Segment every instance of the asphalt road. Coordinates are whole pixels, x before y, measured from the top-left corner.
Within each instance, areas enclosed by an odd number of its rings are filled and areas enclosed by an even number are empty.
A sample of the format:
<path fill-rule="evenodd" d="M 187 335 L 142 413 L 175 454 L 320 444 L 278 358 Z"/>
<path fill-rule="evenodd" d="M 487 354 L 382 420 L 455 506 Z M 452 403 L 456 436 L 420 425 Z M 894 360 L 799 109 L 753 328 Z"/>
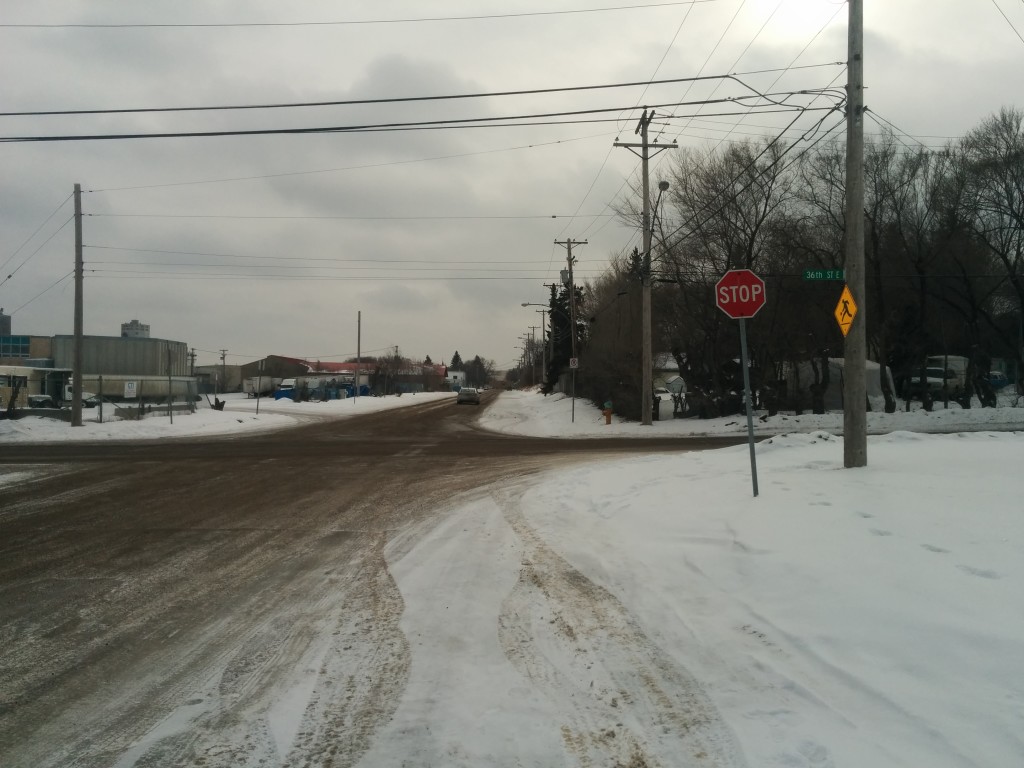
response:
<path fill-rule="evenodd" d="M 413 537 L 460 496 L 561 465 L 619 453 L 693 450 L 743 441 L 739 439 L 555 440 L 499 436 L 474 428 L 480 409 L 445 400 L 339 421 L 321 422 L 279 432 L 230 438 L 122 443 L 17 445 L 0 452 L 0 474 L 16 473 L 18 479 L 0 484 L 0 765 L 10 768 L 89 766 L 255 765 L 274 754 L 281 765 L 354 765 L 366 751 L 375 730 L 395 711 L 409 670 L 409 647 L 399 627 L 403 601 L 387 569 L 383 548 L 397 536 Z M 321 664 L 319 678 L 306 694 L 302 730 L 285 737 L 269 728 L 282 677 L 301 664 Z"/>

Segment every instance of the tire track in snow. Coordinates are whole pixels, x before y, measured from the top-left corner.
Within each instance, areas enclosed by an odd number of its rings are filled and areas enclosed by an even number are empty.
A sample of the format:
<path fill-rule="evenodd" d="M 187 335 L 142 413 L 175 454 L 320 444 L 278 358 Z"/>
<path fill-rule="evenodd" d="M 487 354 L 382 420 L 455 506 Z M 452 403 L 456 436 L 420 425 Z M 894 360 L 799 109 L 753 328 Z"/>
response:
<path fill-rule="evenodd" d="M 527 523 L 518 504 L 519 494 L 507 493 L 500 498 L 508 521 L 523 543 L 525 553 L 518 583 L 503 604 L 499 622 L 499 638 L 507 657 L 534 686 L 544 691 L 566 717 L 561 729 L 566 754 L 581 768 L 610 765 L 623 768 L 702 766 L 737 768 L 746 764 L 735 738 L 695 679 L 652 642 L 625 608 L 610 592 L 595 584 L 553 551 Z"/>
<path fill-rule="evenodd" d="M 143 749 L 132 750 L 121 763 L 136 768 L 201 765 L 205 768 L 254 768 L 268 765 L 344 767 L 354 765 L 368 748 L 375 730 L 392 715 L 408 675 L 409 659 L 408 645 L 398 626 L 403 603 L 382 555 L 386 533 L 367 534 L 360 556 L 336 570 L 319 590 L 308 583 L 292 589 L 291 608 L 255 626 L 228 657 L 219 662 L 220 671 L 202 694 L 180 706 L 151 732 Z M 317 595 L 316 599 L 303 600 L 303 595 Z M 338 595 L 346 583 L 352 588 Z"/>
<path fill-rule="evenodd" d="M 322 660 L 317 681 L 304 713 L 296 742 L 284 764 L 291 766 L 329 765 L 335 768 L 353 766 L 370 747 L 371 740 L 378 728 L 389 720 L 395 711 L 408 679 L 411 659 L 408 642 L 399 625 L 404 603 L 382 553 L 388 536 L 377 534 L 366 558 L 358 563 L 357 572 L 363 574 L 355 591 L 347 597 L 342 614 L 336 617 L 330 648 Z"/>

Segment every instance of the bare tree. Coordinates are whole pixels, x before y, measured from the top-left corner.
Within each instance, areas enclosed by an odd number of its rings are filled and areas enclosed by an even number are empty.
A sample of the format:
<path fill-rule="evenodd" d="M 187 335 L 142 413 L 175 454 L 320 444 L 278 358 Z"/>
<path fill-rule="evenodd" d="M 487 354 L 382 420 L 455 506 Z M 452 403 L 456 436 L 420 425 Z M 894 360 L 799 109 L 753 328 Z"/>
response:
<path fill-rule="evenodd" d="M 1001 264 L 1017 304 L 1019 339 L 1014 347 L 1018 373 L 1018 392 L 1024 393 L 1024 285 L 1024 112 L 1018 109 L 1004 108 L 962 139 L 961 150 L 967 169 L 967 203 L 973 215 L 972 222 L 975 235 Z"/>

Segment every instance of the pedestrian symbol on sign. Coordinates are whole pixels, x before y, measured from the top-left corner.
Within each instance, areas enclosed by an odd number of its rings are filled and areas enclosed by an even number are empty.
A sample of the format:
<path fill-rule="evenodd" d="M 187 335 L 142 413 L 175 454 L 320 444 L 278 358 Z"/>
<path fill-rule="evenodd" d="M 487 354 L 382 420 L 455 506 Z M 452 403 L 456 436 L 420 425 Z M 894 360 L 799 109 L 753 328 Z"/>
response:
<path fill-rule="evenodd" d="M 834 311 L 834 315 L 837 322 L 844 337 L 847 335 L 857 313 L 857 306 L 850 291 L 848 286 L 844 286 L 843 291 Z"/>

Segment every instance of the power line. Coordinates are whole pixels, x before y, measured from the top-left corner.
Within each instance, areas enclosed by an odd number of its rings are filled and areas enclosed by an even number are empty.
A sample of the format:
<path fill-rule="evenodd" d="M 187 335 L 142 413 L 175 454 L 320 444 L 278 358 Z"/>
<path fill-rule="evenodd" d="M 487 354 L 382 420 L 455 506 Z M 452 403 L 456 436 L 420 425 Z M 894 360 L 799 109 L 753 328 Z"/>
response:
<path fill-rule="evenodd" d="M 17 255 L 43 228 L 60 210 L 72 197 L 74 193 L 69 194 L 20 246 L 10 255 L 0 267 L 0 273 Z"/>
<path fill-rule="evenodd" d="M 153 253 L 167 255 L 177 255 L 198 256 L 212 258 L 230 258 L 260 260 L 311 261 L 338 263 L 380 263 L 413 264 L 418 263 L 441 264 L 498 264 L 505 263 L 524 264 L 547 263 L 543 261 L 503 260 L 448 260 L 426 259 L 345 259 L 322 257 L 298 257 L 253 255 L 186 251 L 163 249 L 154 249 L 97 245 L 84 245 L 83 248 L 141 253 Z"/>
<path fill-rule="evenodd" d="M 1024 43 L 1024 36 L 1018 31 L 1009 18 L 996 1 L 997 0 L 992 0 L 992 3 L 1003 17 L 1007 24 L 1020 40 Z"/>
<path fill-rule="evenodd" d="M 0 24 L 0 28 L 59 29 L 67 28 L 82 29 L 197 28 L 240 28 L 349 26 L 366 25 L 426 23 L 460 21 L 493 20 L 517 18 L 568 15 L 637 10 L 716 2 L 718 0 L 675 0 L 677 1 L 582 9 L 457 16 L 356 20 L 293 22 L 229 22 L 189 23 L 70 23 L 54 24 L 32 23 L 10 23 Z"/>
<path fill-rule="evenodd" d="M 721 211 L 728 204 L 734 200 L 767 172 L 780 163 L 787 153 L 795 147 L 797 143 L 790 143 L 775 160 L 759 172 L 741 188 L 728 197 L 718 209 L 710 214 L 709 219 Z M 737 175 L 733 180 L 712 197 L 712 201 L 721 195 L 724 190 L 740 180 L 746 172 L 753 168 L 757 161 L 773 146 L 781 140 L 783 134 L 779 134 L 760 151 Z M 702 212 L 709 209 L 706 204 L 702 209 L 693 214 L 690 218 L 662 239 L 663 243 L 668 238 L 674 236 L 694 222 Z M 797 161 L 812 148 L 844 123 L 840 120 L 800 153 L 792 162 Z M 824 115 L 811 130 L 818 131 L 828 115 Z M 791 127 L 798 118 L 795 118 L 787 128 Z M 836 111 L 839 107 L 835 107 L 830 111 Z"/>
<path fill-rule="evenodd" d="M 737 9 L 726 28 L 716 43 L 711 52 L 708 56 L 703 63 L 701 67 L 698 71 L 698 77 L 700 76 L 706 66 L 707 66 L 715 52 L 718 48 L 728 31 L 732 26 L 738 16 L 740 11 L 744 6 L 746 4 L 746 0 L 742 0 L 741 4 Z M 628 183 L 628 177 L 623 179 L 623 181 L 619 188 L 616 192 L 614 197 L 618 197 L 622 190 Z M 686 90 L 681 98 L 681 99 L 685 99 L 689 94 L 693 86 L 694 81 L 690 81 L 687 86 Z M 687 126 L 685 126 L 677 132 L 676 137 L 680 136 L 685 131 Z M 585 231 L 584 234 L 596 223 L 592 221 L 591 223 Z M 605 207 L 610 207 L 611 203 L 607 203 L 609 204 Z M 674 36 L 673 41 L 674 43 L 675 38 Z M 678 35 L 678 29 L 676 34 Z M 668 116 L 672 118 L 672 115 Z M 609 149 L 609 153 L 612 151 Z M 700 110 L 698 108 L 698 113 Z M 693 118 L 691 116 L 691 121 Z M 685 23 L 685 17 L 684 20 Z M 660 68 L 660 62 L 659 65 Z"/>
<path fill-rule="evenodd" d="M 441 277 L 419 276 L 347 276 L 315 275 L 306 276 L 287 273 L 264 275 L 249 275 L 233 273 L 204 273 L 140 272 L 109 270 L 87 270 L 92 276 L 99 278 L 122 279 L 196 280 L 269 280 L 280 281 L 284 280 L 295 281 L 381 281 L 385 282 L 398 281 L 493 281 L 497 280 L 534 281 L 545 279 L 549 273 L 545 272 L 532 275 L 512 276 L 445 276 Z M 593 275 L 601 275 L 600 271 L 593 270 Z"/>
<path fill-rule="evenodd" d="M 696 111 L 698 112 L 693 115 L 688 116 L 684 115 L 677 115 L 673 114 L 668 116 L 665 120 L 672 119 L 688 119 L 688 123 L 676 133 L 676 137 L 680 136 L 684 133 L 691 122 L 699 117 L 701 119 L 708 117 L 718 116 L 722 116 L 721 114 L 717 115 L 710 113 L 700 114 L 700 108 Z M 746 112 L 740 113 L 733 113 L 729 116 L 735 115 L 740 117 L 740 122 L 754 110 L 757 109 L 759 114 L 765 114 L 776 110 L 767 110 L 759 109 L 759 106 L 755 104 L 748 107 Z M 783 68 L 781 70 L 783 74 L 787 71 L 794 69 L 802 69 L 806 67 L 816 67 L 822 65 L 807 65 L 799 67 L 795 67 L 791 64 L 789 67 Z M 615 197 L 619 195 L 628 182 L 628 178 L 623 180 L 623 181 L 619 188 L 615 194 Z M 593 220 L 584 231 L 585 235 L 593 226 L 595 222 Z M 710 54 L 708 58 L 704 63 L 701 68 L 701 72 L 703 70 L 704 66 L 706 66 L 711 57 Z M 821 96 L 828 89 L 823 89 L 823 91 L 818 93 L 818 96 L 815 97 L 815 100 Z M 593 187 L 595 183 L 596 185 L 597 178 L 595 178 L 591 185 L 591 190 Z M 690 88 L 689 87 L 685 93 L 684 93 L 683 97 L 684 99 L 689 92 Z M 772 85 L 778 82 L 780 78 L 776 78 Z M 611 203 L 607 203 L 605 207 L 608 208 L 611 206 Z M 800 93 L 812 93 L 809 91 L 804 91 Z M 772 69 L 773 72 L 780 71 L 776 69 Z M 842 62 L 837 62 L 836 64 L 842 65 Z M 604 164 L 602 164 L 601 171 L 604 168 Z M 734 64 L 738 63 L 739 59 L 738 58 Z M 590 189 L 588 190 L 587 196 L 589 196 Z M 606 155 L 605 164 L 608 158 Z M 610 156 L 611 149 L 609 149 L 609 154 Z M 600 171 L 599 169 L 598 176 L 600 176 Z M 732 20 L 735 21 L 735 15 Z M 721 37 L 718 42 L 721 43 Z M 711 100 L 707 103 L 713 103 Z M 775 95 L 773 94 L 765 94 L 768 95 Z M 722 140 L 720 140 L 719 143 L 720 145 Z M 831 81 L 834 82 L 835 78 Z M 706 79 L 705 77 L 700 79 Z M 714 51 L 712 51 L 713 56 Z M 585 196 L 584 200 L 587 198 Z M 565 230 L 563 228 L 563 233 Z M 714 90 L 717 91 L 717 88 Z M 717 43 L 716 48 L 717 50 Z M 738 15 L 738 9 L 737 12 Z M 724 38 L 724 32 L 723 35 Z"/>
<path fill-rule="evenodd" d="M 700 76 L 704 69 L 708 64 L 724 38 L 732 26 L 747 0 L 742 1 L 720 37 L 703 63 L 698 71 L 698 76 Z M 685 100 L 689 94 L 693 86 L 693 82 L 689 82 L 686 90 L 680 100 L 681 101 Z"/>
<path fill-rule="evenodd" d="M 466 264 L 513 264 L 517 262 L 468 262 L 456 267 L 426 266 L 422 267 L 405 264 L 374 265 L 364 266 L 326 266 L 322 264 L 307 266 L 291 263 L 262 265 L 244 264 L 161 262 L 148 262 L 105 260 L 89 261 L 90 268 L 94 271 L 117 272 L 125 272 L 129 270 L 107 269 L 97 271 L 93 265 L 131 265 L 137 267 L 186 267 L 190 269 L 203 269 L 261 270 L 286 268 L 292 270 L 368 271 L 431 272 L 445 273 L 450 272 L 483 272 L 492 273 L 523 272 L 522 268 L 467 267 Z M 146 274 L 185 274 L 177 272 L 161 272 L 157 270 L 147 271 Z M 280 257 L 282 261 L 295 262 L 304 259 Z M 202 271 L 187 274 L 206 274 Z M 525 262 L 532 264 L 544 262 Z"/>
<path fill-rule="evenodd" d="M 573 220 L 578 216 L 580 211 L 585 204 L 605 169 L 615 147 L 614 144 L 609 146 L 606 155 L 586 192 L 580 202 Z M 675 43 L 693 8 L 692 4 L 682 19 L 651 76 L 652 80 L 657 74 Z M 635 112 L 648 90 L 646 86 L 637 99 L 632 111 Z M 568 222 L 559 233 L 556 240 L 567 232 L 572 222 Z M 583 236 L 587 233 L 595 223 L 595 218 L 584 229 Z M 555 257 L 555 250 L 553 245 L 549 261 L 549 268 Z M 602 212 L 610 208 L 611 203 L 607 201 Z"/>
<path fill-rule="evenodd" d="M 9 274 L 0 283 L 1 288 L 7 282 L 47 244 L 71 222 L 75 218 L 73 213 L 67 220 L 44 241 Z"/>
<path fill-rule="evenodd" d="M 681 31 L 694 7 L 692 5 L 688 7 L 682 20 L 678 26 L 672 38 L 655 68 L 652 74 L 652 79 L 660 70 L 669 53 L 670 53 Z M 647 94 L 648 87 L 645 87 L 638 98 L 633 110 L 638 108 L 643 98 Z"/>
<path fill-rule="evenodd" d="M 644 87 L 645 91 L 651 86 L 708 80 L 731 80 L 746 85 L 740 78 L 752 75 L 771 73 L 778 70 L 766 69 L 731 74 L 642 81 L 633 81 L 592 85 L 455 94 L 327 101 L 172 107 L 158 107 L 0 112 L 0 117 L 101 115 L 253 110 L 265 110 L 346 106 L 356 106 L 478 99 L 580 92 L 626 88 Z M 842 62 L 829 62 L 816 65 L 808 65 L 808 68 L 834 66 Z"/>
<path fill-rule="evenodd" d="M 71 271 L 63 276 L 36 295 L 14 310 L 9 314 L 13 315 L 39 298 L 53 288 L 74 275 L 74 271 Z"/>
<path fill-rule="evenodd" d="M 822 33 L 835 19 L 844 8 L 845 3 L 841 3 L 835 12 L 822 26 L 793 59 L 791 60 L 790 65 L 782 69 L 777 76 L 768 87 L 769 90 L 775 87 L 786 73 L 799 68 L 794 66 L 799 59 Z M 732 66 L 736 66 L 742 57 L 760 34 L 764 27 L 763 25 L 755 37 L 740 56 L 736 60 Z M 781 5 L 781 1 L 780 4 L 765 23 L 765 27 Z M 734 128 L 745 121 L 745 117 L 734 123 Z M 719 142 L 719 145 L 733 132 L 729 131 Z M 826 87 L 831 87 L 831 86 L 839 76 L 838 74 Z M 844 67 L 842 71 L 845 71 L 845 64 Z"/>
<path fill-rule="evenodd" d="M 573 120 L 550 123 L 535 122 L 544 118 L 571 117 L 609 113 L 621 113 L 627 107 L 618 106 L 584 110 L 491 117 L 385 123 L 358 124 L 334 126 L 240 130 L 107 134 L 80 134 L 0 137 L 0 143 L 38 143 L 80 141 L 98 141 L 167 138 L 203 138 L 237 136 L 298 135 L 341 133 L 382 132 L 404 130 L 428 130 L 483 127 L 487 128 L 530 127 L 551 124 L 563 125 L 590 122 L 612 122 L 612 119 L 594 120 Z M 691 102 L 676 102 L 650 105 L 652 109 L 672 107 L 704 105 L 711 103 L 738 104 L 751 99 L 764 99 L 771 96 L 811 95 L 815 91 L 795 91 L 786 93 L 749 95 Z M 804 108 L 792 104 L 785 112 Z M 716 116 L 730 116 L 743 113 L 727 112 Z M 529 120 L 523 124 L 509 121 Z"/>
<path fill-rule="evenodd" d="M 896 132 L 900 133 L 917 142 L 926 150 L 930 149 L 924 143 L 912 135 L 903 131 L 897 126 L 885 118 L 875 113 L 872 109 L 865 107 L 864 111 L 873 119 L 875 123 L 884 128 L 883 123 Z M 902 141 L 900 142 L 909 149 L 912 149 Z"/>
<path fill-rule="evenodd" d="M 167 218 L 260 220 L 328 220 L 351 221 L 405 221 L 458 220 L 549 220 L 569 217 L 565 214 L 494 215 L 482 215 L 380 216 L 318 215 L 209 214 L 124 213 L 95 213 L 84 214 L 89 217 L 116 218 Z M 592 214 L 597 217 L 611 214 Z"/>

